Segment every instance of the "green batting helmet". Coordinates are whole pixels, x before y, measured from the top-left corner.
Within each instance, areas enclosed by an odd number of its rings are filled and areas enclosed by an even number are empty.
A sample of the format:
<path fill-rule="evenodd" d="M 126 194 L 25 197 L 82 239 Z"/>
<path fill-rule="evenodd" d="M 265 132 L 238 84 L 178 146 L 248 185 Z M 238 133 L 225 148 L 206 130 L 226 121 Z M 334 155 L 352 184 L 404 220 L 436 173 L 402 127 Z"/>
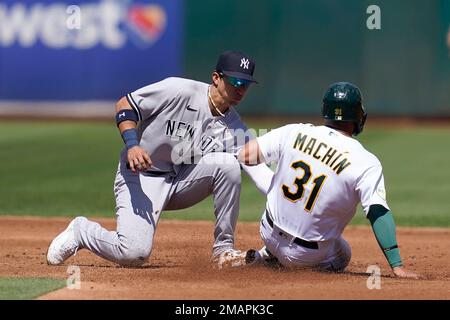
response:
<path fill-rule="evenodd" d="M 323 100 L 322 115 L 324 119 L 335 121 L 353 122 L 354 126 L 353 135 L 357 135 L 362 132 L 367 116 L 362 103 L 362 95 L 360 89 L 356 86 L 348 82 L 337 82 L 330 86 L 325 93 Z"/>

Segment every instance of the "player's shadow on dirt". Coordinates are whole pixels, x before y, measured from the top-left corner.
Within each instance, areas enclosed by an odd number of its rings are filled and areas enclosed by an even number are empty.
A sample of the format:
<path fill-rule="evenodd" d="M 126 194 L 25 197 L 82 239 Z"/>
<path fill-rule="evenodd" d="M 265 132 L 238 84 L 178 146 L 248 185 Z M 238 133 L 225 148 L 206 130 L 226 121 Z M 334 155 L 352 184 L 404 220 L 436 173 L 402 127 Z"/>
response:
<path fill-rule="evenodd" d="M 307 273 L 309 272 L 320 275 L 331 275 L 329 276 L 339 275 L 354 276 L 367 278 L 374 275 L 372 273 L 362 272 L 349 271 L 345 270 L 346 271 L 340 272 L 326 271 L 308 268 L 300 269 L 287 269 L 281 266 L 270 266 L 269 269 L 271 269 L 276 272 L 287 273 L 293 272 L 294 273 L 299 272 L 303 272 Z M 381 278 L 392 279 L 399 279 L 393 275 L 387 274 L 381 274 L 380 276 Z"/>
<path fill-rule="evenodd" d="M 331 274 L 340 274 L 354 276 L 359 276 L 367 278 L 368 277 L 373 276 L 373 274 L 365 272 L 343 271 L 345 272 L 335 273 L 337 272 L 322 272 L 320 273 Z M 386 275 L 381 274 L 380 277 L 383 278 L 396 278 L 395 276 L 386 274 Z M 321 271 L 316 271 L 319 272 Z"/>

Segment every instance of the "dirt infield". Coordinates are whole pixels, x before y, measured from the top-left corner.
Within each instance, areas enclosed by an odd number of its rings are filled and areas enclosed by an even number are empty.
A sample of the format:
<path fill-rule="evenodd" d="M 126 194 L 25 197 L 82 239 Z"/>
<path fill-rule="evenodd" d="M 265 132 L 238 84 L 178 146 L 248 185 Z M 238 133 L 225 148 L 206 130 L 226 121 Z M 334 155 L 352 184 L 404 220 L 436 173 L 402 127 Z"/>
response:
<path fill-rule="evenodd" d="M 450 299 L 450 229 L 398 228 L 398 238 L 402 256 L 406 266 L 422 275 L 422 280 L 394 279 L 369 227 L 348 227 L 343 235 L 351 245 L 353 253 L 352 260 L 345 274 L 327 274 L 310 271 L 280 271 L 259 267 L 225 270 L 214 270 L 209 260 L 212 241 L 213 224 L 209 222 L 160 221 L 150 262 L 138 269 L 121 268 L 97 257 L 83 249 L 61 266 L 46 266 L 45 252 L 52 238 L 65 228 L 70 218 L 0 217 L 0 276 L 25 276 L 48 277 L 67 279 L 68 265 L 78 265 L 81 271 L 81 290 L 62 289 L 45 295 L 40 299 L 151 299 L 190 300 L 229 299 L 233 300 L 250 299 L 404 299 Z M 239 222 L 237 232 L 237 248 L 261 247 L 258 231 L 258 224 Z M 366 283 L 369 276 L 366 272 L 368 265 L 378 264 L 382 271 L 381 290 L 368 290 Z M 94 219 L 110 229 L 115 229 L 115 219 Z"/>

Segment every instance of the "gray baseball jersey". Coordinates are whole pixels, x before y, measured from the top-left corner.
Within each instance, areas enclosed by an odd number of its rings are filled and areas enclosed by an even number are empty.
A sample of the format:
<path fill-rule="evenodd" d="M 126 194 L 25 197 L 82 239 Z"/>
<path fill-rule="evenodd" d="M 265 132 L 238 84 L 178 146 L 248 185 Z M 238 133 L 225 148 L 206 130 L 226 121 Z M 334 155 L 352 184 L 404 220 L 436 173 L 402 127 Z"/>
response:
<path fill-rule="evenodd" d="M 153 163 L 150 171 L 171 172 L 177 173 L 181 164 L 196 161 L 206 153 L 218 151 L 236 154 L 238 148 L 248 141 L 249 136 L 245 134 L 246 128 L 236 111 L 231 107 L 224 117 L 212 115 L 207 100 L 209 84 L 187 79 L 172 77 L 142 88 L 127 95 L 127 99 L 138 115 L 140 122 L 138 129 L 138 133 L 140 140 L 140 146 L 149 153 Z M 123 156 L 126 156 L 126 149 Z"/>

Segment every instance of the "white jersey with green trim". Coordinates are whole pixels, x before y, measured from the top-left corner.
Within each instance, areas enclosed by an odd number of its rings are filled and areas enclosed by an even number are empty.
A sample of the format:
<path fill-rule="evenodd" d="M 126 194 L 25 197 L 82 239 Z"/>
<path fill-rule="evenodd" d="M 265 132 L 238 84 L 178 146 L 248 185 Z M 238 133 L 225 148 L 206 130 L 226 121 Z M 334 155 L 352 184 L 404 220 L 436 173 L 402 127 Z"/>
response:
<path fill-rule="evenodd" d="M 277 162 L 277 168 L 267 198 L 267 209 L 277 226 L 293 235 L 309 241 L 322 241 L 339 238 L 345 227 L 355 214 L 358 203 L 361 203 L 363 210 L 367 215 L 370 205 L 379 204 L 389 209 L 387 202 L 381 163 L 375 156 L 364 148 L 357 140 L 329 127 L 302 123 L 288 125 L 275 129 L 256 140 L 267 163 Z"/>

